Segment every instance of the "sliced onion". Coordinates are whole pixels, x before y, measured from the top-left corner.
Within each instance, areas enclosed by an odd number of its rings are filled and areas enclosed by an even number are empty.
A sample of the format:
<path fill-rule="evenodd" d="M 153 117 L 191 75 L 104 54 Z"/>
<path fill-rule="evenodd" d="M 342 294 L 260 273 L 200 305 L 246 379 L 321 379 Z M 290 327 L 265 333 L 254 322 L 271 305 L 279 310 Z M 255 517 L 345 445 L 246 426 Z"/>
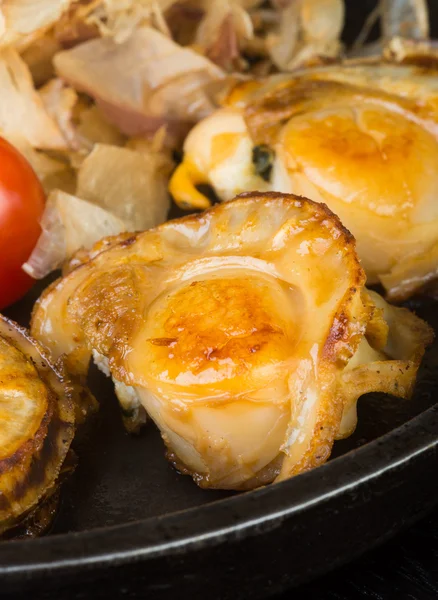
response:
<path fill-rule="evenodd" d="M 40 37 L 55 23 L 75 0 L 4 0 L 0 5 L 0 46 L 19 46 L 21 49 L 27 45 L 36 38 Z"/>
<path fill-rule="evenodd" d="M 28 161 L 37 175 L 47 195 L 54 189 L 60 189 L 66 192 L 70 193 L 74 192 L 76 185 L 76 176 L 74 171 L 67 160 L 62 160 L 61 156 L 56 158 L 43 151 L 33 148 L 25 138 L 15 136 L 7 135 L 6 139 L 21 152 Z"/>
<path fill-rule="evenodd" d="M 0 52 L 0 88 L 1 92 L 0 113 L 0 131 L 2 135 L 24 138 L 31 146 L 46 149 L 67 149 L 67 144 L 57 124 L 50 116 L 46 110 L 40 96 L 35 90 L 31 74 L 27 66 L 14 49 L 5 49 Z"/>
<path fill-rule="evenodd" d="M 123 221 L 129 230 L 141 230 L 154 227 L 166 219 L 170 201 L 167 189 L 168 177 L 171 165 L 164 155 L 158 152 L 148 152 L 144 148 L 142 153 L 131 149 L 101 144 L 97 144 L 82 164 L 78 172 L 78 180 L 77 195 L 109 211 Z"/>
<path fill-rule="evenodd" d="M 62 49 L 52 33 L 48 32 L 36 40 L 20 54 L 22 58 L 29 68 L 36 88 L 43 85 L 50 79 L 54 77 L 53 56 Z"/>
<path fill-rule="evenodd" d="M 124 133 L 130 135 L 153 133 L 168 121 L 189 122 L 193 123 L 205 116 L 206 101 L 200 101 L 205 95 L 204 89 L 208 83 L 222 79 L 224 75 L 219 68 L 206 58 L 190 49 L 181 47 L 159 32 L 149 27 L 142 27 L 134 32 L 125 42 L 118 44 L 111 39 L 103 38 L 88 41 L 70 50 L 58 53 L 54 60 L 55 67 L 59 75 L 76 89 L 87 93 L 93 97 L 102 109 L 106 117 Z M 190 76 L 190 92 L 187 97 L 183 89 L 175 93 L 174 88 L 163 106 L 153 100 L 155 92 L 175 80 L 182 81 L 183 76 Z M 197 101 L 193 103 L 194 85 L 195 77 L 199 77 L 196 93 Z"/>
<path fill-rule="evenodd" d="M 49 196 L 41 222 L 42 232 L 37 244 L 27 262 L 22 267 L 25 272 L 35 279 L 41 279 L 60 266 L 80 248 L 88 249 L 97 241 L 103 237 L 116 234 L 126 230 L 125 224 L 117 217 L 100 207 L 64 192 L 56 190 Z"/>
<path fill-rule="evenodd" d="M 48 113 L 57 124 L 70 148 L 78 149 L 80 146 L 72 121 L 73 111 L 78 100 L 78 96 L 76 92 L 72 87 L 68 86 L 59 78 L 54 78 L 47 83 L 39 91 L 45 107 Z"/>

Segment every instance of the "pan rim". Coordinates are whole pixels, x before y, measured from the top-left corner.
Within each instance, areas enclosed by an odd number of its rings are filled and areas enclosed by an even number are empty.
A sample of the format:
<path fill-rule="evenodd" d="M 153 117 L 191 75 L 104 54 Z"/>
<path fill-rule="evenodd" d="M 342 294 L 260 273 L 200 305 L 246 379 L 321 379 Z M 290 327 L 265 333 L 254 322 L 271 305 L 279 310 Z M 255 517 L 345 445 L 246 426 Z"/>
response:
<path fill-rule="evenodd" d="M 438 403 L 390 432 L 315 469 L 283 482 L 192 508 L 118 525 L 54 535 L 34 540 L 0 542 L 0 574 L 1 578 L 14 579 L 25 572 L 27 578 L 50 572 L 59 572 L 135 562 L 218 544 L 232 537 L 244 537 L 256 534 L 261 531 L 279 526 L 284 519 L 340 495 L 351 493 L 364 484 L 396 469 L 402 469 L 419 456 L 433 452 L 438 456 Z"/>

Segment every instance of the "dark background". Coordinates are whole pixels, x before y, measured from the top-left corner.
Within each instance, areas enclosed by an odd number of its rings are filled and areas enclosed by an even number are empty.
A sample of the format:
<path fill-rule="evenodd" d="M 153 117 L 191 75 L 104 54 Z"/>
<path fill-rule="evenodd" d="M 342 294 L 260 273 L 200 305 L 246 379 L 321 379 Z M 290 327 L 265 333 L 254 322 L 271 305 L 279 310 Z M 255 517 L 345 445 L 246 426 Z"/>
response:
<path fill-rule="evenodd" d="M 438 600 L 438 510 L 433 514 L 380 548 L 367 554 L 358 560 L 310 584 L 286 593 L 274 599 L 279 600 L 293 599 L 302 600 Z"/>
<path fill-rule="evenodd" d="M 291 598 L 304 600 L 438 600 L 438 510 L 418 524 L 382 547 L 366 555 L 359 560 L 328 575 L 311 584 L 284 594 L 275 600 L 285 600 Z M 347 0 L 347 15 L 344 39 L 348 42 L 353 41 L 362 27 L 364 14 L 376 6 L 376 0 Z M 438 0 L 429 0 L 432 36 L 438 39 Z M 376 28 L 373 33 L 378 35 Z"/>

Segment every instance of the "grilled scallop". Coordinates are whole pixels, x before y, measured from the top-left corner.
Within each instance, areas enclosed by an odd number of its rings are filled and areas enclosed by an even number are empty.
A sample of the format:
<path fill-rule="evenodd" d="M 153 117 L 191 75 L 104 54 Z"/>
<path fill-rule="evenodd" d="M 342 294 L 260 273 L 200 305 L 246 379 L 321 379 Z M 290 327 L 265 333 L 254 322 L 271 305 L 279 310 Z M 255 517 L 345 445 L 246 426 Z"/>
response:
<path fill-rule="evenodd" d="M 237 193 L 254 189 L 296 193 L 327 204 L 357 239 L 359 254 L 370 284 L 381 282 L 392 300 L 402 300 L 436 277 L 438 272 L 438 205 L 436 201 L 438 152 L 438 59 L 419 47 L 417 56 L 413 50 L 400 62 L 387 60 L 353 61 L 342 64 L 309 69 L 292 74 L 273 76 L 263 81 L 246 81 L 235 86 L 224 102 L 225 106 L 195 126 L 185 142 L 184 160 L 172 177 L 170 190 L 180 206 L 206 208 L 210 201 L 195 188 L 200 183 L 211 184 L 221 200 L 229 200 Z"/>
<path fill-rule="evenodd" d="M 37 302 L 32 321 L 32 333 L 55 353 L 75 357 L 69 364 L 83 377 L 92 353 L 130 397 L 133 406 L 142 406 L 160 429 L 171 460 L 202 487 L 246 489 L 287 478 L 324 462 L 329 457 L 334 440 L 349 435 L 356 426 L 355 406 L 360 395 L 374 390 L 409 397 L 424 349 L 432 336 L 427 325 L 405 309 L 389 307 L 382 298 L 364 288 L 365 276 L 358 260 L 353 238 L 327 207 L 293 195 L 252 193 L 199 214 L 169 222 L 157 228 L 99 245 L 102 250 L 52 285 Z"/>
<path fill-rule="evenodd" d="M 0 536 L 13 531 L 23 535 L 30 535 L 41 532 L 50 523 L 56 503 L 56 497 L 62 473 L 71 468 L 70 446 L 74 433 L 74 409 L 71 390 L 60 367 L 54 367 L 42 347 L 23 329 L 4 317 L 0 316 Z"/>

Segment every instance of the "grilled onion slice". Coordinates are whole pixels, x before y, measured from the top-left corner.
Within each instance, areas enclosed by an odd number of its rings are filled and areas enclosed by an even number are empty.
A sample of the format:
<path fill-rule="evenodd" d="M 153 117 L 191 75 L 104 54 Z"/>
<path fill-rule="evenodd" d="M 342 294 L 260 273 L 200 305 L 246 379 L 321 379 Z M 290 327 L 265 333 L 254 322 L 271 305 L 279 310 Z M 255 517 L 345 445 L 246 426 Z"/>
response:
<path fill-rule="evenodd" d="M 225 106 L 196 125 L 186 140 L 184 160 L 171 179 L 170 189 L 176 201 L 183 207 L 205 208 L 209 203 L 195 185 L 209 183 L 221 200 L 229 200 L 237 193 L 252 190 L 271 190 L 299 194 L 328 205 L 357 239 L 359 254 L 370 284 L 381 283 L 392 300 L 403 300 L 436 277 L 438 270 L 438 214 L 436 200 L 438 149 L 438 84 L 436 56 L 423 50 L 421 55 L 410 54 L 404 59 L 357 61 L 299 71 L 295 74 L 277 75 L 262 81 L 246 81 L 235 87 L 225 101 Z"/>
<path fill-rule="evenodd" d="M 0 314 L 0 536 L 13 529 L 27 527 L 27 534 L 37 533 L 50 523 L 61 472 L 66 468 L 70 468 L 66 461 L 74 434 L 74 409 L 70 389 L 61 366 L 54 367 L 41 345 L 29 336 L 28 332 Z"/>
<path fill-rule="evenodd" d="M 403 397 L 410 395 L 418 366 L 431 334 L 426 324 L 404 309 L 393 308 L 364 288 L 365 276 L 359 263 L 353 237 L 324 205 L 291 195 L 251 193 L 202 213 L 164 224 L 157 228 L 114 241 L 52 286 L 37 302 L 32 321 L 32 333 L 56 353 L 70 356 L 70 366 L 83 377 L 92 351 L 116 381 L 128 387 L 158 426 L 173 462 L 203 487 L 243 489 L 281 480 L 327 461 L 335 438 L 348 436 L 356 426 L 355 404 L 362 393 L 381 390 Z"/>

